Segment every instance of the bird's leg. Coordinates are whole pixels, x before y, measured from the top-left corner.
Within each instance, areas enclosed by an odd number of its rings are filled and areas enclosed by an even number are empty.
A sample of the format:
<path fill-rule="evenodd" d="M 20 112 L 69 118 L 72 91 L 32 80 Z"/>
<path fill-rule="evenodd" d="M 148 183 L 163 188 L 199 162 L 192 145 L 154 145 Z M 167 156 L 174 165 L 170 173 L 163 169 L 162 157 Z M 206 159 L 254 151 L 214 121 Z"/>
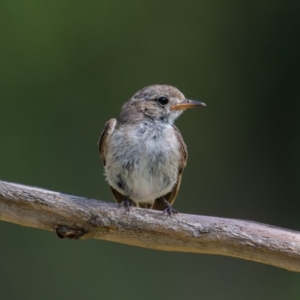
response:
<path fill-rule="evenodd" d="M 123 206 L 127 211 L 128 213 L 133 205 L 134 207 L 134 202 L 130 199 L 127 197 L 125 197 L 120 203 L 121 208 Z"/>
<path fill-rule="evenodd" d="M 164 198 L 163 197 L 164 203 L 165 201 L 166 206 L 163 211 L 164 214 L 168 213 L 167 214 L 170 216 L 175 216 L 173 215 L 178 214 L 178 211 L 172 208 L 171 204 Z"/>

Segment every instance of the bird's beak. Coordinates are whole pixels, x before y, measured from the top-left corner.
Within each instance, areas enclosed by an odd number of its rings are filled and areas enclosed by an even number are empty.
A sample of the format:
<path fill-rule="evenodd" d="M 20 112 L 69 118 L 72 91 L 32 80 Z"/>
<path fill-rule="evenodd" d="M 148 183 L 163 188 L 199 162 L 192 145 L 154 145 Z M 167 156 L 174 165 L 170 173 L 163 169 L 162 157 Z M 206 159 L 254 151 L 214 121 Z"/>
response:
<path fill-rule="evenodd" d="M 173 105 L 172 105 L 170 109 L 173 111 L 174 110 L 184 110 L 188 108 L 198 107 L 199 106 L 204 106 L 205 108 L 206 104 L 203 102 L 202 102 L 194 100 L 185 99 L 183 102 Z"/>

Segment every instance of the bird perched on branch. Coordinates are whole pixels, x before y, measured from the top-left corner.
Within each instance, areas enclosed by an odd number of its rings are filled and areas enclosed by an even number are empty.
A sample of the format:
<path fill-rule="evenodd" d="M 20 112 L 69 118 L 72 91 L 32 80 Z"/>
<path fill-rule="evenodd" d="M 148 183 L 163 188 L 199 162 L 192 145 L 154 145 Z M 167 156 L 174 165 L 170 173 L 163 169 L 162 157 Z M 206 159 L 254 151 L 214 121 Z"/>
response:
<path fill-rule="evenodd" d="M 177 212 L 171 207 L 179 191 L 182 174 L 187 162 L 187 148 L 179 130 L 174 124 L 175 119 L 179 117 L 185 109 L 194 107 L 205 106 L 205 103 L 193 100 L 189 100 L 175 87 L 168 85 L 152 85 L 139 90 L 132 98 L 123 105 L 120 116 L 116 119 L 110 119 L 106 124 L 98 142 L 100 155 L 103 161 L 106 179 L 110 186 L 114 199 L 128 209 L 132 206 L 161 210 L 171 215 Z"/>

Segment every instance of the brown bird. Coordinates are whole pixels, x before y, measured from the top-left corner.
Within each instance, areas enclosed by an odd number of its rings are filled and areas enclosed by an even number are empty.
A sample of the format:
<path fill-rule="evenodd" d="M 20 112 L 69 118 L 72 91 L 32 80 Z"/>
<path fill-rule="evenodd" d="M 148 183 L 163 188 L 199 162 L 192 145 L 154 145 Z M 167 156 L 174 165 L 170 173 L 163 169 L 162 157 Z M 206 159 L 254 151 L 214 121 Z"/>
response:
<path fill-rule="evenodd" d="M 98 144 L 101 157 L 103 161 L 106 179 L 110 186 L 113 196 L 117 202 L 124 206 L 129 210 L 130 206 L 136 206 L 158 210 L 162 210 L 170 215 L 177 213 L 172 207 L 179 190 L 183 171 L 187 162 L 187 148 L 179 130 L 173 123 L 185 109 L 200 106 L 207 106 L 203 102 L 188 100 L 177 88 L 167 85 L 153 85 L 144 88 L 139 91 L 127 102 L 123 105 L 120 116 L 116 119 L 111 119 L 106 123 Z"/>

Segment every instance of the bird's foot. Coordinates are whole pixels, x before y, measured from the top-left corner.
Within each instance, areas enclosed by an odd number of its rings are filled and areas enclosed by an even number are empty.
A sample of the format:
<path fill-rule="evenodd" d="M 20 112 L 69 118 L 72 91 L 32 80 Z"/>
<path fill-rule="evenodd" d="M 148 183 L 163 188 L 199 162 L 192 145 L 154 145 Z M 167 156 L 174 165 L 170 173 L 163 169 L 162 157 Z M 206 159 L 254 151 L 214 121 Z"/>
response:
<path fill-rule="evenodd" d="M 121 203 L 120 201 L 120 207 L 124 207 L 125 208 L 128 213 L 133 205 L 134 207 L 134 202 L 130 199 L 126 197 Z"/>
<path fill-rule="evenodd" d="M 178 211 L 174 209 L 173 209 L 171 205 L 167 206 L 163 211 L 164 214 L 167 214 L 171 217 L 178 214 Z"/>
<path fill-rule="evenodd" d="M 171 217 L 178 214 L 178 211 L 174 209 L 173 208 L 169 203 L 168 201 L 164 199 L 166 206 L 163 211 L 163 214 L 167 214 Z"/>

